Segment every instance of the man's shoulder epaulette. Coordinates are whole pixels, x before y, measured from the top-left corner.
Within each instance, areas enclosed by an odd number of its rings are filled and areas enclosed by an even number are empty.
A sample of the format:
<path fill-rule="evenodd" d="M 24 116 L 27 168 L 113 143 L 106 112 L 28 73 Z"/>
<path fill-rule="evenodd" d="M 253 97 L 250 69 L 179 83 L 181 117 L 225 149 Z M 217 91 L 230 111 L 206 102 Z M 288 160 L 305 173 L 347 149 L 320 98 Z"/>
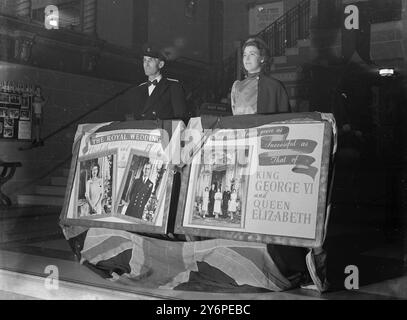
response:
<path fill-rule="evenodd" d="M 179 80 L 170 78 L 167 78 L 167 80 L 175 82 L 179 82 Z"/>

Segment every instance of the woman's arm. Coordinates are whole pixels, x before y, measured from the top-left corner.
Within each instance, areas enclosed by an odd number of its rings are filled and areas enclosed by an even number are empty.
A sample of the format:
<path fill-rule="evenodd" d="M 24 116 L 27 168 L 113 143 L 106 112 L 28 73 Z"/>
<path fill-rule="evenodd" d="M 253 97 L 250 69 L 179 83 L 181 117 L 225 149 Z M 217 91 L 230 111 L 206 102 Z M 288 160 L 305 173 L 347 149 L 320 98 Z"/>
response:
<path fill-rule="evenodd" d="M 102 199 L 104 191 L 103 185 L 101 180 L 99 180 L 98 183 L 99 183 L 101 187 L 100 188 L 100 193 L 99 191 L 98 196 L 95 202 L 95 206 L 94 204 L 95 208 Z"/>
<path fill-rule="evenodd" d="M 288 94 L 286 89 L 282 83 L 279 83 L 280 85 L 279 89 L 277 91 L 277 103 L 278 111 L 281 113 L 286 113 L 291 112 L 291 108 L 290 106 Z"/>
<path fill-rule="evenodd" d="M 90 186 L 90 181 L 89 179 L 86 183 L 85 190 L 85 197 L 88 202 L 89 203 L 92 208 L 93 206 L 93 204 L 90 198 L 89 192 Z"/>
<path fill-rule="evenodd" d="M 236 85 L 238 81 L 235 81 L 232 87 L 231 92 L 231 104 L 232 112 L 234 113 L 235 106 L 236 100 Z"/>

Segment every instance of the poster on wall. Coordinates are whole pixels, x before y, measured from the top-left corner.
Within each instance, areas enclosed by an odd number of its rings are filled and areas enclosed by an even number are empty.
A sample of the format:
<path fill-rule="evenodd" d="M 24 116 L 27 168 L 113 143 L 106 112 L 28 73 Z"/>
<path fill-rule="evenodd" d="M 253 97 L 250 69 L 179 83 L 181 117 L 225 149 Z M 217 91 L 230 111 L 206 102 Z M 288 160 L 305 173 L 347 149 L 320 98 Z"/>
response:
<path fill-rule="evenodd" d="M 174 173 L 173 154 L 180 154 L 180 138 L 183 127 L 183 123 L 179 121 L 163 121 L 161 126 L 157 126 L 157 122 L 151 121 L 133 121 L 133 122 L 91 125 L 81 125 L 78 129 L 74 146 L 74 156 L 72 161 L 64 207 L 61 217 L 62 224 L 67 225 L 108 228 L 132 231 L 165 234 L 167 230 L 168 219 Z"/>
<path fill-rule="evenodd" d="M 29 121 L 19 121 L 18 126 L 18 139 L 24 140 L 28 140 L 31 139 L 31 122 Z"/>
<path fill-rule="evenodd" d="M 331 151 L 332 125 L 327 121 L 298 120 L 282 122 L 272 122 L 244 129 L 244 122 L 241 118 L 242 128 L 226 128 L 206 132 L 206 140 L 196 151 L 183 171 L 181 191 L 185 199 L 180 199 L 177 213 L 176 232 L 191 235 L 281 244 L 306 247 L 320 246 L 323 241 L 327 203 L 328 174 Z M 253 123 L 261 121 L 258 117 Z M 201 121 L 197 118 L 190 121 Z"/>
<path fill-rule="evenodd" d="M 284 14 L 284 4 L 282 0 L 278 2 L 274 2 L 268 3 L 258 4 L 254 6 L 249 9 L 249 35 L 256 35 L 264 29 L 275 21 Z"/>
<path fill-rule="evenodd" d="M 23 140 L 31 140 L 32 136 L 32 125 L 31 120 L 32 110 L 32 103 L 31 103 L 33 91 L 21 83 L 17 85 L 11 85 L 9 84 L 0 88 L 0 120 L 2 124 L 2 129 L 0 133 L 0 139 Z"/>

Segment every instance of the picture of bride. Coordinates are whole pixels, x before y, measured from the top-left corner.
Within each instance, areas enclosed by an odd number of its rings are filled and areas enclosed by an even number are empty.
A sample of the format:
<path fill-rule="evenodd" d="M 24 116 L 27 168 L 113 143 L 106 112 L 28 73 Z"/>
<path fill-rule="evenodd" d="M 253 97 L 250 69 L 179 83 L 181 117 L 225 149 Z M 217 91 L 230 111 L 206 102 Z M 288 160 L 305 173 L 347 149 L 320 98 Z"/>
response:
<path fill-rule="evenodd" d="M 89 214 L 102 214 L 102 199 L 104 194 L 103 183 L 102 179 L 99 177 L 100 171 L 100 167 L 97 163 L 92 166 L 91 173 L 91 177 L 86 183 L 86 188 L 85 197 L 88 202 L 89 206 Z"/>
<path fill-rule="evenodd" d="M 77 204 L 77 214 L 79 218 L 110 214 L 112 211 L 112 203 L 113 205 L 112 195 L 114 159 L 114 154 L 101 157 L 83 160 L 79 162 L 79 176 Z"/>

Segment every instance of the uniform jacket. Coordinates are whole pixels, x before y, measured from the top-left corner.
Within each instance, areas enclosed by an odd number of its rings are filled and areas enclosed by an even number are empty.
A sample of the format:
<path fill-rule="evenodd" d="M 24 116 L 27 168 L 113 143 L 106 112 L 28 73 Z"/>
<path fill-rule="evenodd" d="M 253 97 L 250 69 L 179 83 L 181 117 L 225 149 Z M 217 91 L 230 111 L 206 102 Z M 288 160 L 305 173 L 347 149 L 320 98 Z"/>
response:
<path fill-rule="evenodd" d="M 182 119 L 186 118 L 187 109 L 184 90 L 180 83 L 176 80 L 163 77 L 157 85 L 150 96 L 148 92 L 148 82 L 140 84 L 135 90 L 135 98 L 134 100 L 135 108 L 134 112 L 136 120 L 154 120 L 159 119 L 159 120 Z"/>
<path fill-rule="evenodd" d="M 129 205 L 125 215 L 135 217 L 141 219 L 146 205 L 151 195 L 153 188 L 153 183 L 148 178 L 144 184 L 143 178 L 141 177 L 135 180 L 131 188 Z"/>
<path fill-rule="evenodd" d="M 281 82 L 269 76 L 264 74 L 260 74 L 259 77 L 258 89 L 257 112 L 259 114 L 263 114 L 284 113 L 291 112 L 291 109 L 287 92 L 285 88 Z"/>
<path fill-rule="evenodd" d="M 227 209 L 229 200 L 230 200 L 231 192 L 229 191 L 225 191 L 223 192 L 222 203 L 222 207 L 225 209 Z"/>

